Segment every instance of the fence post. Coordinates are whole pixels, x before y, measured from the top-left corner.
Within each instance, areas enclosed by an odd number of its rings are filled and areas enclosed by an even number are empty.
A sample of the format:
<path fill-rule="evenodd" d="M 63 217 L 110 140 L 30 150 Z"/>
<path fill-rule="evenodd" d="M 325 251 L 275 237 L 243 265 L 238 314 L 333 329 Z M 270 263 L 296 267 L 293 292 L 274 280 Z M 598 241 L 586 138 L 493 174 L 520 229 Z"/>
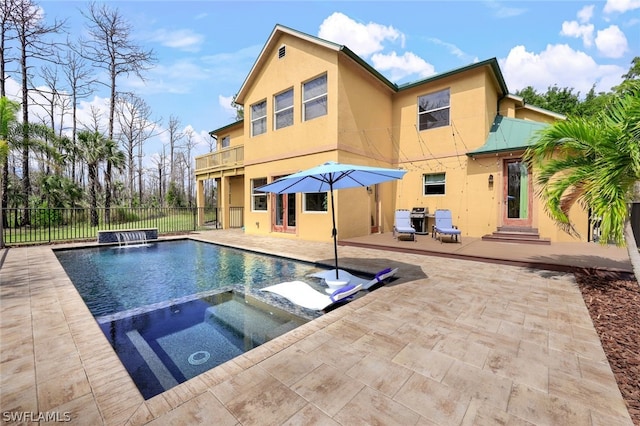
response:
<path fill-rule="evenodd" d="M 198 210 L 197 206 L 196 208 L 193 208 L 193 231 L 196 231 L 197 227 Z"/>

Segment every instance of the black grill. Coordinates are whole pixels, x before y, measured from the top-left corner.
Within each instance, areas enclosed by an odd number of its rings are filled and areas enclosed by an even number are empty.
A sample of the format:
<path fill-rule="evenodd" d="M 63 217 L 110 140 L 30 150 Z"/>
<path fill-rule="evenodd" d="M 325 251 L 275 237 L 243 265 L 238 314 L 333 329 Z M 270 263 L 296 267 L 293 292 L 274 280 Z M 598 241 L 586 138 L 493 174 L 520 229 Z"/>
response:
<path fill-rule="evenodd" d="M 415 207 L 411 209 L 410 217 L 413 227 L 418 234 L 427 234 L 427 222 L 428 208 L 424 207 Z"/>

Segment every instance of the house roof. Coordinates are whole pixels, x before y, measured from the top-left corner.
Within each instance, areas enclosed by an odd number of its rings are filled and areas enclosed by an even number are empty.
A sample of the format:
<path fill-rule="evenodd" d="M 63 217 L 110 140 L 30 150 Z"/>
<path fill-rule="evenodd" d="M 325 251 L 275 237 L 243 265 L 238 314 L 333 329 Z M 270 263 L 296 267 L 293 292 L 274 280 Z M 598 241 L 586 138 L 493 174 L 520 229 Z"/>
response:
<path fill-rule="evenodd" d="M 221 133 L 227 131 L 228 131 L 235 127 L 239 124 L 243 123 L 243 119 L 234 122 L 226 125 L 217 129 L 216 129 L 209 131 L 209 135 L 212 137 L 217 136 Z"/>
<path fill-rule="evenodd" d="M 236 97 L 236 103 L 243 105 L 247 90 L 251 85 L 257 76 L 259 70 L 267 59 L 266 54 L 276 48 L 276 43 L 281 34 L 288 34 L 308 41 L 332 50 L 343 53 L 361 66 L 367 71 L 395 92 L 410 89 L 423 84 L 481 67 L 490 67 L 501 91 L 501 95 L 505 96 L 509 93 L 497 60 L 493 58 L 466 66 L 439 73 L 421 80 L 399 86 L 386 78 L 346 46 L 338 44 L 277 24 L 272 32 L 242 85 Z"/>
<path fill-rule="evenodd" d="M 564 120 L 567 118 L 565 115 L 554 112 L 547 109 L 542 108 L 531 105 L 526 103 L 523 97 L 513 94 L 509 94 L 504 97 L 516 101 L 519 107 L 533 111 L 553 117 L 557 119 Z"/>
<path fill-rule="evenodd" d="M 507 96 L 509 92 L 496 58 L 493 58 L 477 62 L 466 66 L 460 67 L 444 72 L 435 74 L 427 78 L 410 83 L 407 83 L 397 87 L 397 91 L 406 90 L 430 82 L 474 69 L 489 66 L 492 70 L 495 78 L 501 91 L 501 96 Z"/>
<path fill-rule="evenodd" d="M 525 149 L 533 144 L 535 140 L 534 136 L 539 131 L 547 127 L 550 124 L 526 120 L 510 118 L 498 115 L 495 118 L 486 141 L 484 145 L 477 149 L 467 153 L 468 156 L 474 157 L 474 156 L 504 152 L 521 150 Z"/>

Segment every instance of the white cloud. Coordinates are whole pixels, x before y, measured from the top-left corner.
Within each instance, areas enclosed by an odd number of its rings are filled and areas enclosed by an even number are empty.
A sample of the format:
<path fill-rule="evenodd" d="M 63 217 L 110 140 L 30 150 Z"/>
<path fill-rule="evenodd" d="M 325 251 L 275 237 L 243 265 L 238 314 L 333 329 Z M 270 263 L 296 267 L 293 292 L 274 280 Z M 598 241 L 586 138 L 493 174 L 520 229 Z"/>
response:
<path fill-rule="evenodd" d="M 502 3 L 495 0 L 486 0 L 484 2 L 486 6 L 493 10 L 495 17 L 500 18 L 508 18 L 521 15 L 521 14 L 526 13 L 527 9 L 523 8 L 507 7 Z"/>
<path fill-rule="evenodd" d="M 605 13 L 624 13 L 628 11 L 640 8 L 640 0 L 607 0 L 604 9 L 603 9 Z"/>
<path fill-rule="evenodd" d="M 596 6 L 590 5 L 591 6 L 586 6 L 579 10 L 577 14 L 578 21 L 563 21 L 562 28 L 560 35 L 577 38 L 582 38 L 584 46 L 591 47 L 593 43 L 594 25 L 589 23 L 593 15 L 594 7 Z"/>
<path fill-rule="evenodd" d="M 436 73 L 434 67 L 423 59 L 410 52 L 406 52 L 402 56 L 398 56 L 394 51 L 390 54 L 374 54 L 371 58 L 374 68 L 388 77 L 391 81 L 396 82 L 406 77 L 417 74 L 421 78 L 425 78 Z"/>
<path fill-rule="evenodd" d="M 235 119 L 236 113 L 236 109 L 232 107 L 233 96 L 228 96 L 228 97 L 220 95 L 218 97 L 218 103 L 222 109 L 232 117 L 234 117 L 234 121 Z"/>
<path fill-rule="evenodd" d="M 561 44 L 558 45 L 548 45 L 546 49 L 539 54 L 528 52 L 524 46 L 517 46 L 511 49 L 507 57 L 499 61 L 509 88 L 512 93 L 530 85 L 540 92 L 545 92 L 549 87 L 553 86 L 573 88 L 577 92 L 584 96 L 595 83 L 597 91 L 608 91 L 614 86 L 620 83 L 622 75 L 626 70 L 616 65 L 598 65 L 593 58 L 583 52 L 574 50 L 567 45 Z"/>
<path fill-rule="evenodd" d="M 262 49 L 263 45 L 253 45 L 234 52 L 202 56 L 199 60 L 207 66 L 206 72 L 208 80 L 223 81 L 233 89 L 237 91 L 240 87 Z"/>
<path fill-rule="evenodd" d="M 611 25 L 611 26 L 603 30 L 597 32 L 597 35 L 595 41 L 596 46 L 601 54 L 606 57 L 613 58 L 619 58 L 623 56 L 628 49 L 628 43 L 625 34 L 615 25 Z"/>
<path fill-rule="evenodd" d="M 172 30 L 161 29 L 154 32 L 150 38 L 151 40 L 159 43 L 167 47 L 173 48 L 185 51 L 194 52 L 199 51 L 200 47 L 204 40 L 204 36 L 196 33 L 189 29 Z"/>
<path fill-rule="evenodd" d="M 455 45 L 441 40 L 437 38 L 429 38 L 428 40 L 433 43 L 444 47 L 453 55 L 466 63 L 473 63 L 478 62 L 478 58 L 468 54 L 463 51 Z"/>
<path fill-rule="evenodd" d="M 389 41 L 393 42 L 400 41 L 402 47 L 404 47 L 405 36 L 402 33 L 391 26 L 386 26 L 374 23 L 365 24 L 359 23 L 339 12 L 335 12 L 324 20 L 319 29 L 318 37 L 338 44 L 345 45 L 359 56 L 368 57 L 374 53 L 384 50 L 383 42 Z"/>
<path fill-rule="evenodd" d="M 206 70 L 189 60 L 181 60 L 165 65 L 157 65 L 145 74 L 145 81 L 133 76 L 119 82 L 121 89 L 126 90 L 134 91 L 139 94 L 145 94 L 145 95 L 166 93 L 177 94 L 183 94 L 192 93 L 194 88 L 202 81 L 207 80 L 210 76 Z"/>
<path fill-rule="evenodd" d="M 561 35 L 565 36 L 578 38 L 581 37 L 585 46 L 588 47 L 592 46 L 593 42 L 594 24 L 580 24 L 576 21 L 565 21 L 562 25 Z"/>
<path fill-rule="evenodd" d="M 411 52 L 406 52 L 401 55 L 395 52 L 387 53 L 382 53 L 386 42 L 395 43 L 400 42 L 400 47 L 404 48 L 405 35 L 391 26 L 386 26 L 375 23 L 362 24 L 337 11 L 324 20 L 319 29 L 318 37 L 339 44 L 344 45 L 363 58 L 370 58 L 373 67 L 392 81 L 396 82 L 411 75 L 418 75 L 421 79 L 435 73 L 434 67 L 423 59 Z M 447 46 L 452 49 L 452 44 Z"/>
<path fill-rule="evenodd" d="M 577 15 L 579 22 L 584 24 L 589 22 L 592 18 L 595 6 L 593 5 L 583 7 L 580 11 L 578 11 Z"/>

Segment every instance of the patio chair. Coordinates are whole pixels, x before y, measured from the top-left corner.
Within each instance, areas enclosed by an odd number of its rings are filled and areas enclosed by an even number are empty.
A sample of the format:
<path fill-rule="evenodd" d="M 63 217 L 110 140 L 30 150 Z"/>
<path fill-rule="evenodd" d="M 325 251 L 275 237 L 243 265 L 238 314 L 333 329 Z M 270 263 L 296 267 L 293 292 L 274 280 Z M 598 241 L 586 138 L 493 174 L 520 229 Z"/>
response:
<path fill-rule="evenodd" d="M 367 290 L 378 284 L 384 284 L 393 277 L 398 270 L 398 268 L 387 268 L 381 271 L 380 271 L 370 280 L 365 278 L 361 278 L 341 269 L 338 270 L 338 274 L 339 280 L 343 280 L 352 285 L 362 284 L 362 290 Z M 337 289 L 330 284 L 331 280 L 335 279 L 335 269 L 308 274 L 312 277 L 324 279 L 329 287 L 325 291 L 328 293 L 332 293 Z"/>
<path fill-rule="evenodd" d="M 409 210 L 400 209 L 395 211 L 395 222 L 393 230 L 393 234 L 394 238 L 398 238 L 402 234 L 409 234 L 412 241 L 416 241 L 416 231 L 413 227 L 411 223 L 410 214 L 411 214 Z"/>
<path fill-rule="evenodd" d="M 442 244 L 442 235 L 448 235 L 455 239 L 456 242 L 459 241 L 461 242 L 461 231 L 457 227 L 452 224 L 452 215 L 450 210 L 446 209 L 439 209 L 435 211 L 434 219 L 435 217 L 434 234 L 436 239 L 440 233 L 440 241 Z M 457 238 L 460 234 L 460 240 Z"/>
<path fill-rule="evenodd" d="M 291 302 L 295 304 L 311 310 L 324 311 L 333 305 L 339 302 L 345 302 L 351 299 L 351 297 L 361 289 L 362 285 L 347 285 L 336 290 L 330 295 L 324 294 L 314 289 L 307 283 L 300 281 L 294 281 L 290 282 L 286 282 L 263 288 L 260 290 L 277 294 L 287 299 Z"/>

